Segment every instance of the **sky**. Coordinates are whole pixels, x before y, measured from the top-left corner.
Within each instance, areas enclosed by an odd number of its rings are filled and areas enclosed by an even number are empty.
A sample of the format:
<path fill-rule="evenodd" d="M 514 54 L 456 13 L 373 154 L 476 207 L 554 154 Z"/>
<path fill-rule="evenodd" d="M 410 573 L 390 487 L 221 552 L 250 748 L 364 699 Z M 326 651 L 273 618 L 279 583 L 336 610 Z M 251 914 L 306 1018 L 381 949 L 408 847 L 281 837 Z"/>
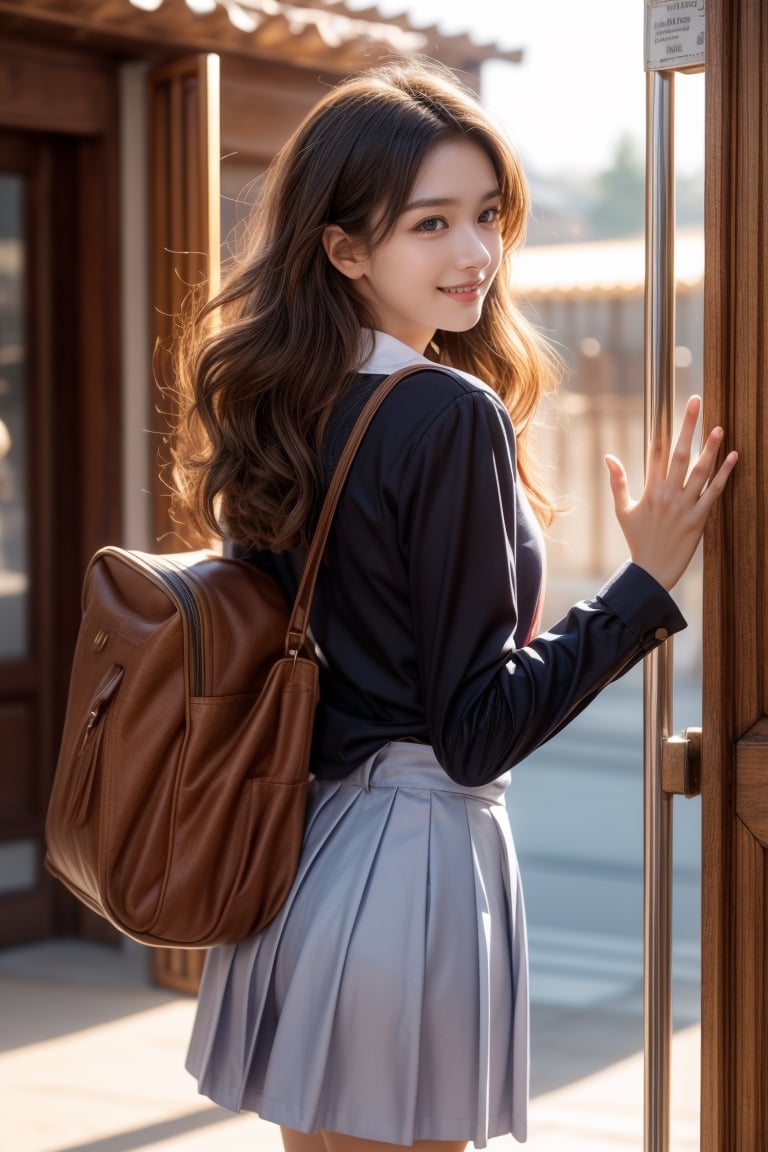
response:
<path fill-rule="evenodd" d="M 416 24 L 436 23 L 444 33 L 468 32 L 477 43 L 493 41 L 503 48 L 523 48 L 523 65 L 495 63 L 483 68 L 483 102 L 504 125 L 525 166 L 539 175 L 554 176 L 564 172 L 588 175 L 608 166 L 622 135 L 631 135 L 642 150 L 645 135 L 644 0 L 378 0 L 377 6 L 384 15 L 406 11 Z M 675 167 L 682 176 L 703 169 L 703 75 L 675 76 Z M 349 7 L 368 8 L 372 0 L 348 0 Z"/>

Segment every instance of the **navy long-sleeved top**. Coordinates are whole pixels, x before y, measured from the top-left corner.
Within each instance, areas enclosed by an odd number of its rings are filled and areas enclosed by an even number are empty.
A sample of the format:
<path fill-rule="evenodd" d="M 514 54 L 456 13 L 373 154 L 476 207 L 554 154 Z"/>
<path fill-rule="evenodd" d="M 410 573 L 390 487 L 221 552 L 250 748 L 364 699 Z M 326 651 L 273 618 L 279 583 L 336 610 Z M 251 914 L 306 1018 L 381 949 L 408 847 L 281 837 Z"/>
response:
<path fill-rule="evenodd" d="M 316 720 L 312 769 L 320 778 L 342 778 L 390 739 L 412 738 L 430 743 L 447 774 L 464 785 L 479 785 L 501 774 L 545 741 L 582 710 L 601 689 L 686 623 L 669 594 L 644 570 L 628 562 L 593 599 L 577 604 L 549 631 L 537 631 L 543 568 L 542 538 L 517 475 L 514 430 L 496 393 L 468 375 L 436 368 L 424 360 L 424 371 L 404 378 L 379 408 L 356 456 L 333 523 L 312 606 L 311 627 L 321 663 L 321 697 Z M 329 476 L 363 404 L 386 373 L 421 358 L 391 337 L 376 334 L 376 348 L 356 383 L 333 415 L 326 440 L 326 462 Z M 304 557 L 298 553 L 249 553 L 254 562 L 273 570 L 292 600 Z"/>

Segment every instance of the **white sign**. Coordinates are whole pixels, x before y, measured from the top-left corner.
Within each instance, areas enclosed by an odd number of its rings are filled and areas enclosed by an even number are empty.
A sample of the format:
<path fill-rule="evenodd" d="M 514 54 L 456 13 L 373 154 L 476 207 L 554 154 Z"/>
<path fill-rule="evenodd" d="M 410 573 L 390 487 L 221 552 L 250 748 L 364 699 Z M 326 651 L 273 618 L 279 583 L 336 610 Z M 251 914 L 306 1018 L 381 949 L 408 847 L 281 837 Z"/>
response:
<path fill-rule="evenodd" d="M 645 13 L 645 70 L 675 70 L 705 64 L 705 0 L 646 0 Z"/>

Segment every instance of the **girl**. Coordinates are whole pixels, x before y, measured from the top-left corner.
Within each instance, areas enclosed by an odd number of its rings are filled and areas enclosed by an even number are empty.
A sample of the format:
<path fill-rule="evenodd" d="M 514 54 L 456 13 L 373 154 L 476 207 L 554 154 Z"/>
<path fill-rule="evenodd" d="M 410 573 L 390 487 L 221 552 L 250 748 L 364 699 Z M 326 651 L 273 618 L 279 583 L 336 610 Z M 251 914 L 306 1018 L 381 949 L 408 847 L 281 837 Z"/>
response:
<path fill-rule="evenodd" d="M 554 381 L 554 358 L 513 306 L 509 259 L 522 240 L 529 206 L 524 177 L 510 149 L 473 97 L 437 67 L 404 62 L 381 67 L 343 84 L 320 103 L 277 157 L 264 186 L 251 246 L 220 295 L 191 321 L 179 363 L 189 437 L 176 456 L 183 494 L 204 528 L 228 535 L 240 553 L 275 573 L 291 599 L 327 481 L 362 404 L 386 374 L 414 362 L 424 369 L 402 381 L 380 408 L 357 455 L 334 522 L 313 605 L 312 629 L 321 665 L 321 695 L 313 753 L 313 784 L 300 872 L 284 909 L 260 935 L 208 953 L 188 1061 L 202 1092 L 231 1110 L 249 1109 L 281 1125 L 286 1152 L 374 1152 L 381 1143 L 458 1150 L 508 1132 L 525 1141 L 528 1088 L 528 986 L 523 898 L 504 800 L 512 765 L 556 733 L 604 687 L 685 624 L 668 592 L 681 576 L 737 458 L 733 452 L 716 466 L 723 430 L 711 431 L 698 458 L 690 458 L 699 400 L 690 400 L 672 458 L 654 459 L 640 500 L 631 500 L 622 463 L 607 459 L 615 507 L 631 558 L 592 600 L 579 603 L 553 629 L 538 631 L 543 563 L 541 527 L 552 515 L 530 455 L 528 434 L 540 395 Z"/>

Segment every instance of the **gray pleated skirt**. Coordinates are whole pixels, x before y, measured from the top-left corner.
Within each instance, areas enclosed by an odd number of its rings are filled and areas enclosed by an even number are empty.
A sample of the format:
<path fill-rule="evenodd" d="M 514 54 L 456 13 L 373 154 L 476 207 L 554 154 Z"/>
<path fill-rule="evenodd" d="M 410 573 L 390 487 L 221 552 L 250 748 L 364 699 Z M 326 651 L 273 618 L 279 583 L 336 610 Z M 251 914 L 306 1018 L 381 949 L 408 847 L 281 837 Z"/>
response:
<path fill-rule="evenodd" d="M 327 1130 L 406 1146 L 419 1139 L 472 1141 L 481 1149 L 489 1138 L 508 1133 L 525 1141 L 528 1094 L 528 971 L 523 898 L 504 797 L 509 774 L 475 790 L 455 784 L 438 764 L 431 747 L 392 742 L 343 781 L 313 782 L 302 860 L 292 892 L 277 918 L 263 932 L 236 945 L 213 948 L 207 956 L 187 1063 L 203 1094 L 232 1111 L 247 1110 L 301 1132 Z"/>

